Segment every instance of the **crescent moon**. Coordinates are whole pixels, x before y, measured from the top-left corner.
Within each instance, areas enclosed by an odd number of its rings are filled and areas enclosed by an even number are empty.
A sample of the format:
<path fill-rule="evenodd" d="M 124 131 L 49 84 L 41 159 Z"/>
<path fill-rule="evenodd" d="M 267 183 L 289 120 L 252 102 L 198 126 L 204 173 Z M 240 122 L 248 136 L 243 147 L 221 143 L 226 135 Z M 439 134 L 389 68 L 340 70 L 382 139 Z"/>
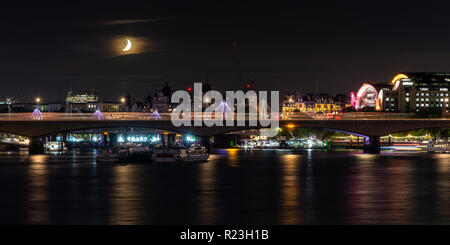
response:
<path fill-rule="evenodd" d="M 127 40 L 127 45 L 126 46 L 123 50 L 124 52 L 125 50 L 125 52 L 130 50 L 131 49 L 132 45 L 131 41 L 128 39 Z"/>

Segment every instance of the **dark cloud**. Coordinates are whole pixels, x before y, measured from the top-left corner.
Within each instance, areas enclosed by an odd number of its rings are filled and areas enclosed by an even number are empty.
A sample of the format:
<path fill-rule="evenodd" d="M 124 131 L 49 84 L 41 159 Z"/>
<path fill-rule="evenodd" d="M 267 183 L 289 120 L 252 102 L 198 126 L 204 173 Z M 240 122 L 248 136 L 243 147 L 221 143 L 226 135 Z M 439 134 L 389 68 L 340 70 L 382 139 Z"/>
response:
<path fill-rule="evenodd" d="M 147 23 L 159 22 L 164 21 L 180 19 L 182 17 L 180 16 L 170 16 L 168 17 L 158 17 L 154 18 L 138 19 L 134 19 L 112 20 L 102 21 L 98 24 L 103 25 L 126 25 L 130 24 Z"/>

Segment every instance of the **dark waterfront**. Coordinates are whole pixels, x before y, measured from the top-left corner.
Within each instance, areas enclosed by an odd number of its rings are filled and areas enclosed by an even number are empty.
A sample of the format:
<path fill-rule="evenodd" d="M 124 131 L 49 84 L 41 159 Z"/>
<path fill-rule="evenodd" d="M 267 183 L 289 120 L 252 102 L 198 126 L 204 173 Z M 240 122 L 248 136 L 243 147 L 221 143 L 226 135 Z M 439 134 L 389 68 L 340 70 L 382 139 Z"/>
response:
<path fill-rule="evenodd" d="M 0 220 L 1 224 L 450 224 L 450 154 L 402 153 L 384 153 L 380 155 L 370 155 L 352 152 L 293 151 L 289 150 L 246 150 L 231 149 L 217 151 L 207 163 L 134 163 L 124 164 L 96 162 L 94 156 L 86 153 L 61 156 L 49 155 L 29 156 L 25 154 L 11 155 L 3 152 L 0 156 L 0 179 L 1 185 Z"/>

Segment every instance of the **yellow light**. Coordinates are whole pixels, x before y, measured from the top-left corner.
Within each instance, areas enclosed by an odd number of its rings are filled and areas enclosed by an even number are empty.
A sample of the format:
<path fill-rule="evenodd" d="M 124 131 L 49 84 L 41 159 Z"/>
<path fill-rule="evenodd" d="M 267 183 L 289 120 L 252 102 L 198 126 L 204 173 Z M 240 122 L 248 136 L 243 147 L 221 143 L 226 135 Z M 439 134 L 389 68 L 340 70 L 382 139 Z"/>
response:
<path fill-rule="evenodd" d="M 392 84 L 395 84 L 395 82 L 401 79 L 407 78 L 409 77 L 404 74 L 399 74 L 395 76 L 392 81 Z"/>
<path fill-rule="evenodd" d="M 291 129 L 295 127 L 294 126 L 293 124 L 288 124 L 287 127 Z"/>
<path fill-rule="evenodd" d="M 121 50 L 125 52 L 126 52 L 130 50 L 132 46 L 132 44 L 130 40 L 128 38 L 127 40 L 127 44 L 125 48 Z"/>

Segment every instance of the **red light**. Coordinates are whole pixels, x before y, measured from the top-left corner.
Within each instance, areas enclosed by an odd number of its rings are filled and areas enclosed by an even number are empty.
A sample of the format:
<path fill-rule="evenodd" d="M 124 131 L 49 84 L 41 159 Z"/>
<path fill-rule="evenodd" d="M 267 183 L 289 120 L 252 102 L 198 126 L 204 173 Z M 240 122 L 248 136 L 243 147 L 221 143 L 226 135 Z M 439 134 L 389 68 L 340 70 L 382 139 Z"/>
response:
<path fill-rule="evenodd" d="M 250 88 L 250 84 L 247 84 L 246 87 L 249 88 Z"/>
<path fill-rule="evenodd" d="M 189 87 L 187 89 L 190 93 L 192 89 L 193 88 Z"/>

